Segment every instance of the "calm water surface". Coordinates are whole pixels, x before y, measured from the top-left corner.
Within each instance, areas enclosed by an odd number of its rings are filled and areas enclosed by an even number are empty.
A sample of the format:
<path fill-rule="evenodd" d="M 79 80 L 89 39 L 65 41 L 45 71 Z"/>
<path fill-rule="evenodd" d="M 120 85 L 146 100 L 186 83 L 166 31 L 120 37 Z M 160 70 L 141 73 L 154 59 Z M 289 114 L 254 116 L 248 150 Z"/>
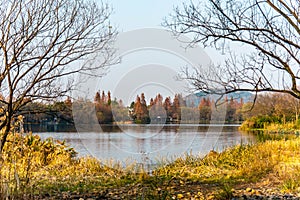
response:
<path fill-rule="evenodd" d="M 102 126 L 101 132 L 62 132 L 58 133 L 48 132 L 43 132 L 39 133 L 42 139 L 50 137 L 60 140 L 65 140 L 70 146 L 75 148 L 80 156 L 90 155 L 103 160 L 113 159 L 125 163 L 136 161 L 140 163 L 155 164 L 163 158 L 170 161 L 177 157 L 187 153 L 195 155 L 204 155 L 211 150 L 221 151 L 227 147 L 243 143 L 256 142 L 253 135 L 243 133 L 238 131 L 238 125 L 180 125 L 170 125 L 166 126 L 154 125 L 119 125 L 119 127 L 113 126 Z"/>

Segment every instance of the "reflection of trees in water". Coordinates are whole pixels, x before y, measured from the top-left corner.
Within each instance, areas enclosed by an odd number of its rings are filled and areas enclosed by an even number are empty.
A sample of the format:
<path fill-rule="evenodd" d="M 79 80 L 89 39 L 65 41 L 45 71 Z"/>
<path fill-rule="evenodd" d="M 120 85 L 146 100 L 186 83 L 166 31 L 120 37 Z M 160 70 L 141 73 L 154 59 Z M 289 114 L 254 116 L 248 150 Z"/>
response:
<path fill-rule="evenodd" d="M 209 128 L 209 124 L 206 126 L 198 126 L 198 129 L 196 129 L 200 132 L 207 132 Z"/>
<path fill-rule="evenodd" d="M 36 133 L 41 132 L 77 132 L 77 130 L 74 124 L 34 124 L 26 123 L 25 122 L 24 127 L 25 132 L 32 132 Z M 98 133 L 105 132 L 107 133 L 112 132 L 122 132 L 122 130 L 119 126 L 115 125 L 99 124 L 95 124 L 95 126 L 89 127 L 91 128 L 86 130 L 89 130 L 91 132 L 100 132 Z"/>
<path fill-rule="evenodd" d="M 190 125 L 170 124 L 146 125 L 129 125 L 119 124 L 121 125 L 113 124 L 94 124 L 92 127 L 89 123 L 88 126 L 89 127 L 85 132 L 108 133 L 120 133 L 124 132 L 125 133 L 129 132 L 136 133 L 162 133 L 166 132 L 170 133 L 171 132 L 173 133 L 195 131 L 202 132 L 206 132 L 215 128 L 219 130 L 218 126 L 208 124 L 200 125 L 194 125 L 188 126 Z M 25 132 L 65 132 L 78 132 L 74 124 L 35 124 L 25 123 L 24 128 Z M 225 125 L 222 129 L 223 132 L 233 132 L 237 130 L 237 126 L 227 126 Z M 83 132 L 80 129 L 79 132 Z"/>
<path fill-rule="evenodd" d="M 27 132 L 31 132 L 35 133 L 40 132 L 77 132 L 75 127 L 74 124 L 37 124 L 25 123 L 24 126 L 24 131 Z"/>
<path fill-rule="evenodd" d="M 171 126 L 167 125 L 163 126 L 163 129 L 162 127 L 161 132 L 173 132 L 177 133 L 179 129 L 180 125 L 178 125 L 180 124 L 176 125 L 172 126 L 174 125 Z"/>
<path fill-rule="evenodd" d="M 103 132 L 109 132 L 107 133 L 114 132 L 122 132 L 122 130 L 118 125 L 114 125 L 100 124 L 100 126 Z"/>

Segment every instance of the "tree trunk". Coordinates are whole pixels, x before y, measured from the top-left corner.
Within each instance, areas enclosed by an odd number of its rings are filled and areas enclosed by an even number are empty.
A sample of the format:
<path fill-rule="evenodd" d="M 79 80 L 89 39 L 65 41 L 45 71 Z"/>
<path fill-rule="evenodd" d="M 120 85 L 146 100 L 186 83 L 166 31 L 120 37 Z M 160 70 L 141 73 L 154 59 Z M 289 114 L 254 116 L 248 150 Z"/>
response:
<path fill-rule="evenodd" d="M 7 116 L 7 117 L 4 123 L 5 123 L 3 129 L 5 129 L 1 138 L 0 149 L 0 153 L 2 152 L 5 144 L 7 140 L 7 138 L 10 132 L 11 126 L 11 122 L 12 116 Z"/>

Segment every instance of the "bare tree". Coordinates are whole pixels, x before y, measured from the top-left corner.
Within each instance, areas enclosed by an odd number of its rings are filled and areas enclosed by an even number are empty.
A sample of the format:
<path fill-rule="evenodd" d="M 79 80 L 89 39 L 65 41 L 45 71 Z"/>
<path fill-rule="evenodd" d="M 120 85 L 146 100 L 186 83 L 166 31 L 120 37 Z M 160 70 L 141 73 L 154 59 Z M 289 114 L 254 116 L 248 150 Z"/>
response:
<path fill-rule="evenodd" d="M 196 5 L 192 2 L 176 8 L 169 18 L 165 20 L 164 25 L 173 31 L 176 35 L 187 34 L 193 37 L 192 42 L 188 45 L 200 44 L 205 46 L 211 46 L 223 52 L 228 51 L 225 62 L 215 66 L 211 65 L 205 69 L 196 69 L 192 71 L 187 70 L 183 73 L 182 78 L 188 79 L 196 89 L 208 93 L 217 93 L 222 95 L 238 91 L 251 91 L 255 93 L 265 91 L 287 93 L 299 99 L 300 95 L 299 81 L 300 77 L 300 0 L 251 0 L 247 1 L 239 0 L 207 0 Z M 240 44 L 249 51 L 240 53 L 231 49 L 227 50 L 234 44 Z"/>
<path fill-rule="evenodd" d="M 1 119 L 0 124 L 1 136 L 0 151 L 2 151 L 17 111 L 29 102 L 38 99 L 53 99 L 64 95 L 72 89 L 73 83 L 67 77 L 79 72 L 84 73 L 93 73 L 90 71 L 105 67 L 111 60 L 111 53 L 110 45 L 115 35 L 115 30 L 110 30 L 109 21 L 109 17 L 111 13 L 111 9 L 105 4 L 98 4 L 94 2 L 86 0 L 28 0 L 24 1 L 14 0 L 1 1 L 0 12 L 0 52 L 1 66 L 0 70 L 1 106 Z M 90 65 L 83 61 L 94 56 L 102 56 L 101 62 L 96 65 Z"/>

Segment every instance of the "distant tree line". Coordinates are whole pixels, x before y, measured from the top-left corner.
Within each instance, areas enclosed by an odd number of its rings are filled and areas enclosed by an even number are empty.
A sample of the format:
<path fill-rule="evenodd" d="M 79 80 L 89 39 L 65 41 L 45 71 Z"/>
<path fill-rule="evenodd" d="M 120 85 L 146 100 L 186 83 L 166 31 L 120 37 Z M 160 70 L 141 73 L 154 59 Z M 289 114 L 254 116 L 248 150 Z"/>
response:
<path fill-rule="evenodd" d="M 135 123 L 200 123 L 209 123 L 212 118 L 212 111 L 215 105 L 215 101 L 207 97 L 202 97 L 198 106 L 188 106 L 185 100 L 181 94 L 176 94 L 172 101 L 170 97 L 163 98 L 161 94 L 158 94 L 155 98 L 151 98 L 149 104 L 146 103 L 145 96 L 143 92 L 142 94 L 137 96 L 135 102 L 132 102 L 129 110 L 130 116 Z M 244 104 L 243 99 L 235 99 L 232 97 L 229 99 L 225 97 L 224 102 L 226 105 L 226 111 L 225 122 L 232 123 L 239 122 L 243 121 L 242 109 Z M 185 119 L 182 119 L 182 112 L 184 112 Z"/>
<path fill-rule="evenodd" d="M 129 106 L 124 106 L 122 101 L 115 98 L 112 101 L 111 93 L 109 90 L 107 93 L 98 91 L 95 95 L 93 101 L 88 100 L 84 100 L 84 108 L 80 109 L 85 113 L 80 117 L 83 123 L 88 123 L 91 112 L 91 107 L 95 112 L 99 124 L 126 123 L 135 123 L 139 124 L 158 123 L 209 123 L 212 118 L 213 111 L 215 104 L 215 100 L 208 97 L 201 97 L 198 105 L 187 105 L 185 98 L 180 94 L 175 94 L 174 98 L 168 97 L 164 98 L 160 93 L 150 100 L 148 105 L 146 101 L 145 94 L 143 93 L 137 96 L 135 101 Z M 63 101 L 57 101 L 50 103 L 31 101 L 30 99 L 26 99 L 27 103 L 23 109 L 18 112 L 24 116 L 24 123 L 31 124 L 44 124 L 48 125 L 55 124 L 65 124 L 72 125 L 73 123 L 72 106 L 73 102 L 69 96 Z M 241 111 L 249 104 L 244 104 L 243 99 L 235 99 L 232 97 L 229 99 L 225 98 L 224 101 L 227 107 L 225 121 L 229 123 L 241 122 L 246 115 Z"/>
<path fill-rule="evenodd" d="M 18 114 L 24 116 L 24 123 L 35 124 L 73 124 L 72 106 L 73 102 L 69 96 L 64 101 L 44 102 L 32 101 L 29 99 L 27 99 L 28 103 L 20 110 Z M 114 122 L 115 120 L 120 121 L 128 121 L 131 119 L 128 115 L 128 108 L 124 107 L 122 101 L 115 99 L 111 100 L 111 94 L 108 90 L 107 95 L 103 90 L 100 96 L 100 92 L 96 92 L 93 102 L 89 100 L 83 100 L 85 101 L 83 105 L 86 105 L 86 109 L 84 108 L 82 109 L 88 111 L 91 107 L 91 106 L 95 109 L 97 118 L 100 124 L 109 124 Z M 82 121 L 83 120 L 90 120 L 83 117 Z M 112 105 L 115 108 L 112 112 Z"/>
<path fill-rule="evenodd" d="M 181 107 L 185 107 L 187 105 L 186 104 L 181 94 L 176 94 L 172 103 L 170 97 L 166 97 L 164 100 L 163 97 L 160 93 L 154 99 L 152 98 L 150 99 L 150 103 L 148 106 L 146 102 L 144 93 L 141 93 L 143 94 L 137 96 L 135 102 L 132 102 L 130 108 L 129 112 L 130 116 L 135 123 L 161 123 L 180 122 L 181 118 Z"/>

